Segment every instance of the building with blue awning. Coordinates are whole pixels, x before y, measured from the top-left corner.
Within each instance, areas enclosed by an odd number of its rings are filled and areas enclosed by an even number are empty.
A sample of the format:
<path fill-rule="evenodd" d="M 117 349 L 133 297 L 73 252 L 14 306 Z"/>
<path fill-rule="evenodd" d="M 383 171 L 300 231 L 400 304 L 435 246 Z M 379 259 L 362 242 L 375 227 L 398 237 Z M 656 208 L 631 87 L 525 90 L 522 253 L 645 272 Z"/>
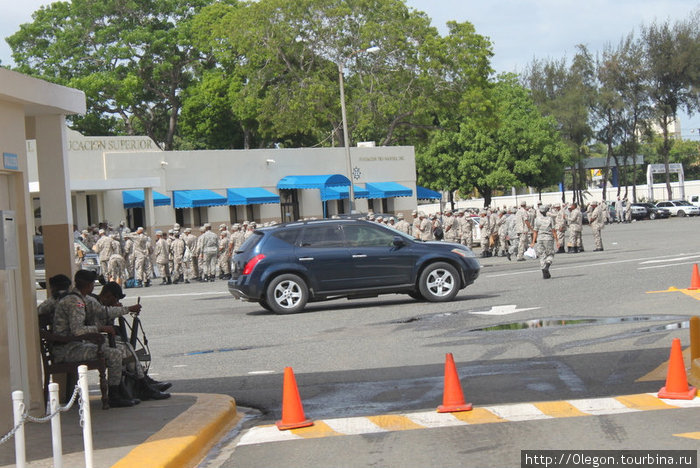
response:
<path fill-rule="evenodd" d="M 320 218 L 349 213 L 350 207 L 349 195 L 351 183 L 357 212 L 409 213 L 416 208 L 415 159 L 413 147 L 351 147 L 351 171 L 348 175 L 348 160 L 343 147 L 319 148 L 232 150 L 162 151 L 147 137 L 86 137 L 68 130 L 68 144 L 70 159 L 70 180 L 74 217 L 79 228 L 106 222 L 116 225 L 123 219 L 132 230 L 141 225 L 151 234 L 155 229 L 168 230 L 175 222 L 184 227 L 198 227 L 205 223 L 228 225 L 246 220 L 261 223 L 270 221 L 283 222 L 307 218 Z M 37 176 L 30 171 L 28 180 L 37 208 L 39 202 Z M 32 142 L 28 142 L 27 158 L 36 157 Z"/>
<path fill-rule="evenodd" d="M 145 204 L 144 190 L 124 190 L 122 193 L 123 204 L 125 209 L 138 208 L 144 208 Z M 159 192 L 153 191 L 153 202 L 154 206 L 169 206 L 171 203 L 171 198 Z"/>

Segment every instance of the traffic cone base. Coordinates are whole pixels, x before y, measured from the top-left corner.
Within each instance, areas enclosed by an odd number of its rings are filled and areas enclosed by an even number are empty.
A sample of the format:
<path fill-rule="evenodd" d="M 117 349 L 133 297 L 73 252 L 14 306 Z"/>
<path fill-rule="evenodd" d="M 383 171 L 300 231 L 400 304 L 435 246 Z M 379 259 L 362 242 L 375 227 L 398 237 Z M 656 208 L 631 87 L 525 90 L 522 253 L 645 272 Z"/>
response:
<path fill-rule="evenodd" d="M 670 392 L 666 390 L 666 387 L 662 387 L 658 393 L 658 397 L 664 399 L 679 399 L 690 400 L 694 399 L 697 393 L 696 387 L 689 387 L 688 392 Z"/>
<path fill-rule="evenodd" d="M 698 264 L 694 264 L 691 279 L 691 284 L 688 290 L 700 290 L 700 272 L 698 268 Z"/>
<path fill-rule="evenodd" d="M 667 374 L 666 384 L 658 393 L 658 398 L 673 399 L 683 399 L 690 400 L 695 398 L 697 391 L 695 387 L 689 387 L 681 347 L 680 339 L 674 338 L 672 342 Z"/>
<path fill-rule="evenodd" d="M 468 411 L 472 410 L 472 403 L 468 403 L 463 405 L 442 405 L 438 406 L 437 412 L 440 413 L 457 412 L 464 411 Z"/>
<path fill-rule="evenodd" d="M 315 423 L 311 420 L 306 420 L 298 422 L 291 424 L 283 424 L 283 420 L 282 422 L 281 420 L 276 422 L 276 426 L 277 426 L 279 430 L 287 430 L 306 427 L 312 426 Z"/>
<path fill-rule="evenodd" d="M 443 404 L 438 407 L 437 412 L 441 413 L 467 411 L 472 410 L 472 404 L 465 402 L 462 390 L 461 385 L 452 354 L 448 353 L 446 356 L 445 368 L 444 387 Z"/>
<path fill-rule="evenodd" d="M 279 430 L 286 430 L 305 427 L 313 425 L 313 421 L 306 419 L 300 397 L 293 371 L 291 367 L 286 367 L 284 371 L 282 419 L 275 423 Z"/>

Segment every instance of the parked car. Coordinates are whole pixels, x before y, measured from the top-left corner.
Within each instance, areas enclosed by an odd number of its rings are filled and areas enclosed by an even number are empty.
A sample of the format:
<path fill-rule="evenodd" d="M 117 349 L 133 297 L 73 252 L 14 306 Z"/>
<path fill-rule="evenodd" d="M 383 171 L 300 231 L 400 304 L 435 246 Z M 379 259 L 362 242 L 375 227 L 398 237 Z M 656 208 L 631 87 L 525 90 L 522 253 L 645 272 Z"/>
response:
<path fill-rule="evenodd" d="M 39 235 L 35 235 L 33 241 L 34 247 L 35 281 L 41 289 L 46 289 L 45 265 L 43 237 Z M 94 271 L 99 275 L 100 273 L 100 265 L 98 255 L 89 249 L 79 240 L 74 240 L 74 255 L 77 256 L 78 250 L 82 251 L 82 255 L 81 268 Z"/>
<path fill-rule="evenodd" d="M 689 202 L 685 200 L 673 200 L 669 201 L 659 202 L 655 205 L 660 208 L 665 208 L 669 210 L 672 216 L 676 216 L 681 217 L 686 216 L 696 216 L 700 215 L 700 208 L 693 205 Z"/>
<path fill-rule="evenodd" d="M 362 220 L 340 219 L 289 223 L 256 230 L 233 256 L 232 277 L 228 282 L 228 289 L 233 296 L 246 301 L 257 302 L 264 308 L 279 314 L 300 312 L 309 302 L 340 298 L 365 298 L 391 293 L 407 294 L 414 298 L 437 302 L 451 301 L 457 295 L 458 291 L 473 283 L 479 275 L 480 266 L 472 250 L 459 244 L 438 241 L 422 242 L 388 227 Z"/>
<path fill-rule="evenodd" d="M 693 195 L 689 197 L 689 202 L 695 206 L 700 207 L 700 195 Z"/>
<path fill-rule="evenodd" d="M 631 212 L 631 220 L 640 220 L 645 219 L 649 217 L 649 210 L 646 206 L 636 203 L 632 203 L 629 208 Z"/>
<path fill-rule="evenodd" d="M 643 219 L 647 218 L 653 220 L 659 218 L 668 218 L 671 214 L 669 210 L 665 208 L 660 208 L 651 203 L 633 203 L 631 208 L 637 207 L 641 207 L 646 210 L 646 214 Z M 633 212 L 633 218 L 634 216 L 634 210 Z"/>

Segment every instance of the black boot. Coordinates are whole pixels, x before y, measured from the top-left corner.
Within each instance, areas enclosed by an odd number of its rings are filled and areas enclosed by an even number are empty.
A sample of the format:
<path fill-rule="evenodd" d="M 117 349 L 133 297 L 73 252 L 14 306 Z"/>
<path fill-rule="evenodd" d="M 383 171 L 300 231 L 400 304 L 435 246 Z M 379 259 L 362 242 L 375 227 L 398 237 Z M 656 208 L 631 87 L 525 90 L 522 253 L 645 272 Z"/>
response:
<path fill-rule="evenodd" d="M 147 375 L 146 374 L 145 379 L 148 384 L 162 392 L 163 392 L 168 389 L 172 386 L 172 383 L 168 382 L 161 382 L 151 378 L 151 377 Z"/>
<path fill-rule="evenodd" d="M 119 390 L 123 398 L 126 399 L 131 400 L 135 406 L 136 405 L 138 404 L 142 401 L 133 396 L 132 392 L 128 389 L 124 379 L 123 377 L 122 379 L 119 386 Z"/>
<path fill-rule="evenodd" d="M 114 408 L 121 407 L 130 407 L 134 406 L 134 401 L 123 396 L 118 385 L 114 386 L 109 386 L 108 391 L 108 400 L 110 407 Z"/>
<path fill-rule="evenodd" d="M 165 285 L 167 284 L 167 280 L 164 276 L 161 283 L 161 285 Z"/>
<path fill-rule="evenodd" d="M 186 284 L 190 284 L 190 281 L 187 279 L 185 279 L 184 282 Z"/>
<path fill-rule="evenodd" d="M 565 253 L 565 249 L 564 245 L 560 245 L 559 250 L 558 248 L 557 253 Z"/>
<path fill-rule="evenodd" d="M 167 283 L 168 285 L 172 284 L 172 281 L 170 276 L 168 276 L 167 279 Z"/>
<path fill-rule="evenodd" d="M 573 247 L 573 253 L 579 253 L 579 247 Z"/>
<path fill-rule="evenodd" d="M 149 279 L 145 281 L 144 286 L 145 287 L 149 287 L 150 285 L 150 279 Z"/>
<path fill-rule="evenodd" d="M 543 277 L 544 279 L 548 279 L 551 278 L 551 275 L 549 271 L 550 265 L 551 264 L 546 264 L 544 268 L 542 269 Z"/>
<path fill-rule="evenodd" d="M 137 380 L 138 397 L 142 400 L 161 400 L 169 398 L 172 396 L 168 393 L 164 393 L 158 390 L 147 383 L 144 379 Z"/>

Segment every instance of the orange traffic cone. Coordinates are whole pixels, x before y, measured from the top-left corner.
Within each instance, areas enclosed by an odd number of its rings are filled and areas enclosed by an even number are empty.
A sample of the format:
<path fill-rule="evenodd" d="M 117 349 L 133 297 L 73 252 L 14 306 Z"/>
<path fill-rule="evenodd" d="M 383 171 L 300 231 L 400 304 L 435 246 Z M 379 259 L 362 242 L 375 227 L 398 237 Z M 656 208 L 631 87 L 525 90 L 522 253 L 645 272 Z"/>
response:
<path fill-rule="evenodd" d="M 700 290 L 700 273 L 698 269 L 698 264 L 694 264 L 693 271 L 691 278 L 691 286 L 687 289 L 692 290 Z"/>
<path fill-rule="evenodd" d="M 313 421 L 306 419 L 294 375 L 291 367 L 286 367 L 284 371 L 282 420 L 275 422 L 279 430 L 285 430 L 310 426 L 313 425 Z"/>
<path fill-rule="evenodd" d="M 667 375 L 666 384 L 658 393 L 658 398 L 675 399 L 682 399 L 691 400 L 695 398 L 697 391 L 695 387 L 689 387 L 684 363 L 682 353 L 680 339 L 674 338 L 672 344 Z"/>
<path fill-rule="evenodd" d="M 438 407 L 437 412 L 442 413 L 451 412 L 468 411 L 472 409 L 472 403 L 465 403 L 461 385 L 452 354 L 448 353 L 446 356 L 444 386 L 443 404 Z"/>

